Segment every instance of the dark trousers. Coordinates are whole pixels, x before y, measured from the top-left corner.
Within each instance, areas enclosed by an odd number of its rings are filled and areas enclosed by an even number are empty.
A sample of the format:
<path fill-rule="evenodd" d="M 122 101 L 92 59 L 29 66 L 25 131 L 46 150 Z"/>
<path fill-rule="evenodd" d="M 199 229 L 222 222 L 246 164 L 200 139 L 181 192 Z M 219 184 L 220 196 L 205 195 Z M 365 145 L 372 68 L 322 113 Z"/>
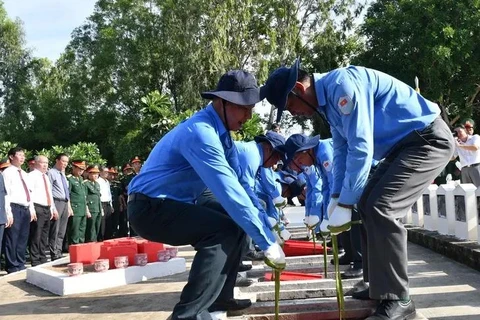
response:
<path fill-rule="evenodd" d="M 201 206 L 171 200 L 153 199 L 137 194 L 138 198 L 128 203 L 128 213 L 130 222 L 137 233 L 142 237 L 149 240 L 174 245 L 192 245 L 197 252 L 192 263 L 188 281 L 181 294 L 180 301 L 173 310 L 172 320 L 182 319 L 209 320 L 212 318 L 207 310 L 217 298 L 226 299 L 233 298 L 233 287 L 235 282 L 241 255 L 241 248 L 238 244 L 243 242 L 244 233 L 232 219 L 223 213 Z"/>
<path fill-rule="evenodd" d="M 4 235 L 5 247 L 6 271 L 9 273 L 20 271 L 25 269 L 25 258 L 30 228 L 30 220 L 31 218 L 29 208 L 17 204 L 11 203 L 11 207 L 14 220 L 13 225 L 9 228 L 5 229 Z"/>
<path fill-rule="evenodd" d="M 66 236 L 68 221 L 68 205 L 67 201 L 59 200 L 55 199 L 54 201 L 55 207 L 58 213 L 58 220 L 50 220 L 49 237 L 49 244 L 50 256 L 52 261 L 58 259 L 62 257 L 62 249 L 64 240 Z"/>
<path fill-rule="evenodd" d="M 114 219 L 112 209 L 112 205 L 111 207 L 110 202 L 102 202 L 102 206 L 104 213 L 104 217 L 103 215 L 102 219 L 98 241 L 109 240 L 107 239 L 112 239 L 114 234 Z"/>
<path fill-rule="evenodd" d="M 0 258 L 5 249 L 4 246 L 3 237 L 4 239 L 5 224 L 0 224 Z"/>
<path fill-rule="evenodd" d="M 210 190 L 206 189 L 196 200 L 196 204 L 202 206 L 207 207 L 216 211 L 224 213 L 225 215 L 229 215 L 226 211 Z M 255 249 L 253 242 L 250 236 L 245 235 L 245 239 L 242 245 L 242 258 L 250 251 L 254 251 Z"/>
<path fill-rule="evenodd" d="M 128 224 L 127 214 L 127 210 L 123 210 L 118 212 L 118 224 L 119 230 L 118 228 L 118 233 L 117 237 L 124 237 L 128 236 L 129 229 Z"/>
<path fill-rule="evenodd" d="M 45 206 L 37 204 L 34 204 L 37 220 L 30 223 L 29 249 L 30 253 L 30 257 L 32 266 L 36 266 L 43 263 L 47 262 L 47 258 L 45 252 L 47 248 L 48 244 L 48 239 L 50 227 L 51 210 L 49 206 Z"/>
<path fill-rule="evenodd" d="M 399 220 L 405 215 L 425 189 L 443 169 L 453 155 L 454 147 L 453 137 L 446 123 L 438 117 L 431 125 L 420 131 L 414 131 L 401 140 L 378 166 L 375 172 L 367 184 L 358 205 L 359 210 L 366 232 L 366 250 L 363 255 L 364 263 L 364 273 L 368 271 L 368 277 L 370 284 L 370 298 L 381 300 L 392 300 L 407 299 L 409 295 L 407 263 L 407 231 Z"/>
<path fill-rule="evenodd" d="M 355 268 L 359 268 L 362 267 L 362 249 L 361 230 L 363 226 L 358 224 L 352 225 L 352 226 L 350 231 L 339 234 L 339 239 L 345 251 L 345 258 L 352 262 Z M 352 214 L 352 221 L 361 220 L 357 209 L 353 209 Z"/>

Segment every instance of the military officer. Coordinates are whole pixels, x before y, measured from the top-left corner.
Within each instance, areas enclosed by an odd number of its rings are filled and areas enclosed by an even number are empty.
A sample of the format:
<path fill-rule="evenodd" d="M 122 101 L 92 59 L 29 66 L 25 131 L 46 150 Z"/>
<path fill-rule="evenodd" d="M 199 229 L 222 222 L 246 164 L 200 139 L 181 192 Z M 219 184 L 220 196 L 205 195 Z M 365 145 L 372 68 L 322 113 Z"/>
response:
<path fill-rule="evenodd" d="M 100 196 L 101 196 L 100 189 L 100 185 L 97 181 L 100 172 L 98 166 L 92 165 L 87 168 L 88 176 L 88 180 L 84 180 L 83 184 L 84 184 L 86 190 L 86 194 L 87 208 L 89 209 L 91 217 L 87 218 L 86 227 L 86 242 L 96 242 L 98 235 L 101 223 L 101 219 L 103 215 L 103 211 Z"/>
<path fill-rule="evenodd" d="M 136 175 L 137 174 L 139 173 L 142 166 L 142 163 L 139 157 L 137 156 L 135 156 L 130 162 L 133 169 Z"/>
<path fill-rule="evenodd" d="M 85 161 L 79 160 L 74 160 L 72 163 L 72 174 L 67 177 L 69 185 L 71 211 L 73 211 L 73 215 L 71 218 L 71 222 L 69 230 L 69 244 L 85 243 L 86 219 L 91 217 L 89 210 L 86 203 L 86 189 L 83 180 L 82 175 L 86 167 Z"/>

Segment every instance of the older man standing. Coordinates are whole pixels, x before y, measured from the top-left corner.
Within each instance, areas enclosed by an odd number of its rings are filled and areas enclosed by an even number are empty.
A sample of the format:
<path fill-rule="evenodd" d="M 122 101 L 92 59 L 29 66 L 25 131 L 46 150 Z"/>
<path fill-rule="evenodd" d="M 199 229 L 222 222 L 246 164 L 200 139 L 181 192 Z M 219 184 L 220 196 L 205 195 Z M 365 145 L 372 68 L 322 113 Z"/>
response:
<path fill-rule="evenodd" d="M 51 259 L 52 261 L 62 257 L 62 248 L 67 229 L 69 215 L 70 217 L 74 213 L 71 211 L 69 202 L 70 198 L 69 190 L 65 172 L 67 166 L 70 158 L 64 153 L 60 153 L 55 158 L 55 166 L 47 172 L 52 188 L 52 194 L 54 201 L 54 205 L 57 211 L 57 217 L 51 220 L 50 224 L 49 239 L 49 247 Z"/>
<path fill-rule="evenodd" d="M 32 188 L 26 172 L 20 168 L 25 161 L 25 156 L 24 149 L 18 146 L 9 150 L 8 155 L 11 164 L 12 165 L 4 170 L 3 175 L 7 192 L 10 198 L 11 209 L 14 221 L 10 228 L 5 229 L 5 245 L 6 271 L 9 273 L 20 271 L 25 269 L 25 255 L 28 241 L 30 226 L 30 222 L 36 220 L 36 214 L 33 204 L 31 192 Z"/>
<path fill-rule="evenodd" d="M 38 219 L 30 224 L 30 233 L 29 244 L 31 263 L 33 267 L 47 262 L 45 251 L 48 244 L 48 240 L 50 225 L 50 220 L 58 220 L 58 213 L 55 207 L 52 192 L 52 188 L 49 180 L 46 174 L 48 167 L 48 158 L 39 154 L 35 159 L 34 170 L 28 173 L 28 176 L 33 189 L 32 192 L 32 199 L 37 218 Z"/>

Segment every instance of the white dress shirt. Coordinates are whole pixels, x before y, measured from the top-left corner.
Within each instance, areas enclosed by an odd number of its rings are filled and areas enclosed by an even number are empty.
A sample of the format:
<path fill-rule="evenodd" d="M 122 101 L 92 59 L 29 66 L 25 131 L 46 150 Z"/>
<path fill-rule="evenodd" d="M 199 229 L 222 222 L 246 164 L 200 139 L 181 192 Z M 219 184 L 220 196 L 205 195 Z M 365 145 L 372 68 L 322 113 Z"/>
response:
<path fill-rule="evenodd" d="M 32 196 L 32 191 L 33 189 L 28 176 L 26 172 L 19 168 L 12 165 L 3 171 L 3 175 L 5 182 L 6 191 L 9 196 L 10 203 L 12 203 L 24 206 L 29 207 L 31 214 L 35 212 L 33 205 Z M 27 191 L 30 197 L 30 201 L 28 201 L 26 192 L 21 179 L 20 174 L 23 179 L 27 187 Z"/>
<path fill-rule="evenodd" d="M 101 197 L 100 198 L 101 202 L 110 202 L 110 205 L 112 201 L 112 197 L 110 185 L 109 181 L 101 177 L 100 176 L 97 180 L 100 186 Z"/>
<path fill-rule="evenodd" d="M 50 199 L 50 209 L 53 214 L 56 210 L 52 192 L 52 186 L 50 180 L 48 176 L 37 169 L 36 169 L 28 173 L 28 177 L 32 186 L 33 190 L 32 195 L 32 200 L 34 204 L 38 204 L 44 206 L 48 206 L 47 192 L 45 188 L 45 183 L 46 181 L 48 192 L 48 196 Z"/>
<path fill-rule="evenodd" d="M 455 156 L 459 156 L 461 167 L 469 166 L 471 165 L 480 163 L 480 149 L 475 151 L 471 150 L 466 150 L 462 148 L 456 147 L 455 154 Z M 468 136 L 467 140 L 463 143 L 460 144 L 463 145 L 469 146 L 474 145 L 480 148 L 480 136 L 475 134 L 475 135 Z"/>

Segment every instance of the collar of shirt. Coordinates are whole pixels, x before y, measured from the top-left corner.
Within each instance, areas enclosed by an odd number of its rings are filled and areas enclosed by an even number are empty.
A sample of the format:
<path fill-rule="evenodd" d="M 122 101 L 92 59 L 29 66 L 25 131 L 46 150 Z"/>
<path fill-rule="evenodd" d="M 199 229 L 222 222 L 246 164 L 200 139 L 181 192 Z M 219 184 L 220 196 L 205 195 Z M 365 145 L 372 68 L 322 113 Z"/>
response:
<path fill-rule="evenodd" d="M 320 106 L 319 109 L 322 113 L 326 113 L 324 109 L 327 103 L 325 91 L 324 81 L 323 80 L 327 73 L 321 73 L 323 74 L 316 73 L 314 74 L 313 75 L 313 79 L 315 88 L 315 92 L 317 97 L 318 105 Z"/>
<path fill-rule="evenodd" d="M 227 132 L 227 131 L 224 124 L 218 114 L 215 110 L 212 103 L 209 103 L 205 109 L 207 113 L 208 114 L 212 117 L 213 121 L 213 125 L 214 125 L 217 131 L 219 136 L 221 136 L 225 133 Z"/>

